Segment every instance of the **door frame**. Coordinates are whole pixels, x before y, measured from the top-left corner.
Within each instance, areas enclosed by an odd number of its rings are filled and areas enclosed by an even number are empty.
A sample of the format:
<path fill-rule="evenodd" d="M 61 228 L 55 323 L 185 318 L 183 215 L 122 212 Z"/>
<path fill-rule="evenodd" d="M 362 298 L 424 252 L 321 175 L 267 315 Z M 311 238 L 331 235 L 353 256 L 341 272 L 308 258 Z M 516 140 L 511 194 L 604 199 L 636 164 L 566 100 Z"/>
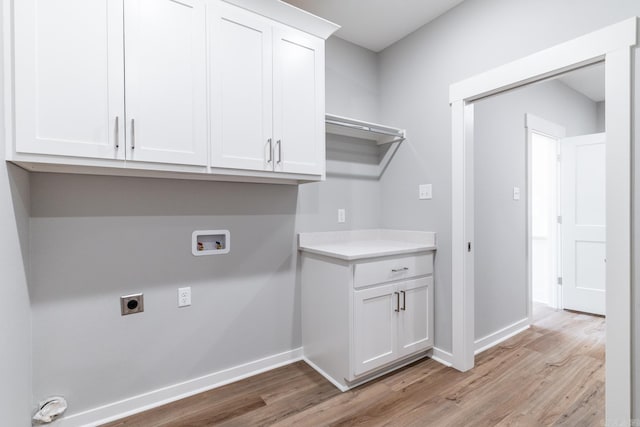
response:
<path fill-rule="evenodd" d="M 474 236 L 473 187 L 473 101 L 605 60 L 607 158 L 606 163 L 606 210 L 617 214 L 607 216 L 606 249 L 607 264 L 606 283 L 607 300 L 606 345 L 606 424 L 626 425 L 631 417 L 631 195 L 632 183 L 631 164 L 632 120 L 631 116 L 632 86 L 632 48 L 637 44 L 637 16 L 531 55 L 454 84 L 450 86 L 450 99 L 452 115 L 452 271 L 452 359 L 454 368 L 465 372 L 474 366 L 474 268 L 471 247 Z"/>
<path fill-rule="evenodd" d="M 527 316 L 530 325 L 533 320 L 533 233 L 532 227 L 533 221 L 532 185 L 533 183 L 532 146 L 532 134 L 544 135 L 556 140 L 555 148 L 557 156 L 559 147 L 559 140 L 566 136 L 566 129 L 562 126 L 549 121 L 529 113 L 525 114 L 526 145 L 526 186 L 527 190 L 526 205 L 527 216 L 526 220 L 527 236 L 527 266 L 526 270 L 528 295 Z M 555 245 L 556 259 L 554 271 L 556 276 L 559 276 L 561 267 L 560 268 L 558 255 L 559 249 L 559 234 L 556 229 L 555 238 L 551 241 Z M 562 308 L 561 298 L 559 295 L 559 285 L 556 284 L 552 286 L 556 297 L 552 298 L 550 306 L 558 309 Z M 556 180 L 554 185 L 556 186 L 556 215 L 559 211 L 558 200 L 559 202 L 558 176 L 559 170 L 556 162 Z"/>

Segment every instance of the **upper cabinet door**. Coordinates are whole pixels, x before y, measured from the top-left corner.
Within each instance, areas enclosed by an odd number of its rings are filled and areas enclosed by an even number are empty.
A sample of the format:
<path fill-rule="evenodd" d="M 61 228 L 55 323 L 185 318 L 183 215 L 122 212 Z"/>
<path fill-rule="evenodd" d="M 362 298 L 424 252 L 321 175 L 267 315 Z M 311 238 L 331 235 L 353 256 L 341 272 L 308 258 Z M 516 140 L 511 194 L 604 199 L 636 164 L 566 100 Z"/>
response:
<path fill-rule="evenodd" d="M 21 0 L 13 2 L 15 22 L 15 135 L 17 152 L 114 159 L 124 158 L 124 81 L 123 48 L 123 0 Z"/>
<path fill-rule="evenodd" d="M 125 40 L 127 139 L 127 160 L 194 165 L 207 165 L 207 147 L 205 14 L 203 2 L 199 0 L 125 0 Z"/>
<path fill-rule="evenodd" d="M 324 112 L 324 41 L 294 29 L 279 27 L 274 29 L 274 140 L 275 170 L 284 172 L 314 174 L 322 174 L 324 170 L 325 144 Z"/>
<path fill-rule="evenodd" d="M 212 111 L 212 142 L 211 163 L 213 167 L 227 167 L 252 170 L 273 170 L 272 109 L 272 29 L 270 21 L 248 11 L 218 1 L 208 7 L 209 49 L 211 61 L 210 100 Z"/>

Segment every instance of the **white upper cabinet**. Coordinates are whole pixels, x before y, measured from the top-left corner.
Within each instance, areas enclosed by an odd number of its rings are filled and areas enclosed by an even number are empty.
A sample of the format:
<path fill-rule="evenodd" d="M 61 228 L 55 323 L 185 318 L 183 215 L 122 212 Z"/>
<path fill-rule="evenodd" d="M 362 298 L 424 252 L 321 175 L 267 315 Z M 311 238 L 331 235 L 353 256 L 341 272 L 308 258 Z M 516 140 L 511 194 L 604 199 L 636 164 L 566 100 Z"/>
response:
<path fill-rule="evenodd" d="M 324 172 L 325 143 L 324 96 L 324 42 L 318 38 L 309 36 L 297 30 L 280 27 L 274 30 L 274 113 L 275 169 L 283 172 L 320 174 Z"/>
<path fill-rule="evenodd" d="M 16 152 L 29 153 L 207 166 L 207 152 L 205 16 L 202 0 L 194 0 L 24 0 L 16 3 L 15 15 L 16 29 L 15 97 L 16 101 Z"/>
<path fill-rule="evenodd" d="M 204 5 L 201 0 L 125 0 L 125 53 L 127 132 L 127 160 L 207 166 L 206 66 L 205 29 Z"/>
<path fill-rule="evenodd" d="M 209 24 L 211 67 L 212 143 L 211 166 L 290 173 L 322 175 L 324 171 L 324 43 L 322 39 L 280 24 L 238 7 L 217 1 L 209 3 Z"/>
<path fill-rule="evenodd" d="M 102 0 L 22 0 L 14 2 L 15 30 L 15 59 L 14 66 L 15 92 L 15 136 L 17 152 L 115 159 L 124 159 L 124 85 L 122 1 Z"/>
<path fill-rule="evenodd" d="M 12 14 L 6 17 L 0 30 L 5 38 L 14 40 L 13 49 L 7 49 L 5 61 L 13 79 L 10 130 L 14 143 L 8 147 L 6 159 L 32 171 L 93 173 L 98 166 L 102 174 L 156 176 L 203 179 L 295 183 L 321 180 L 324 175 L 324 40 L 338 27 L 282 2 L 250 0 L 14 0 Z"/>
<path fill-rule="evenodd" d="M 212 119 L 212 139 L 211 162 L 212 166 L 256 170 L 273 170 L 272 137 L 272 29 L 271 21 L 245 10 L 222 3 L 210 3 L 208 10 L 209 40 L 211 63 L 210 91 Z"/>

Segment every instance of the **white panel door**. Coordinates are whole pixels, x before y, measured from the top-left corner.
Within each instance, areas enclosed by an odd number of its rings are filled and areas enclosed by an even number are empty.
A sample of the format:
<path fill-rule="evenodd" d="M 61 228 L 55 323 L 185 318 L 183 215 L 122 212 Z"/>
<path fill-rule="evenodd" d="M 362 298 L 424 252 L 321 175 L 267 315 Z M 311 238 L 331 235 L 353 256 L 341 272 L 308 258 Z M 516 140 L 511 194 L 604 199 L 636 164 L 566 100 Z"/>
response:
<path fill-rule="evenodd" d="M 563 308 L 598 314 L 605 314 L 605 274 L 606 270 L 605 251 L 605 221 L 606 217 L 605 204 L 605 160 L 606 156 L 605 133 L 561 139 L 560 143 L 561 155 L 561 183 L 562 247 L 562 268 Z"/>
<path fill-rule="evenodd" d="M 397 318 L 399 314 L 400 293 L 396 292 L 395 285 L 387 285 L 354 292 L 354 334 L 353 338 L 354 346 L 354 375 L 359 375 L 393 361 L 397 358 Z"/>
<path fill-rule="evenodd" d="M 127 160 L 194 165 L 207 165 L 206 64 L 206 35 L 204 6 L 201 0 L 125 0 L 126 97 L 127 119 Z"/>
<path fill-rule="evenodd" d="M 212 108 L 212 141 L 211 160 L 212 166 L 254 170 L 273 170 L 272 109 L 272 29 L 269 21 L 257 15 L 234 6 L 220 2 L 208 8 L 209 50 L 211 61 L 210 100 Z"/>
<path fill-rule="evenodd" d="M 14 2 L 15 42 L 15 132 L 17 152 L 114 159 L 124 157 L 124 125 L 123 0 L 20 0 Z"/>
<path fill-rule="evenodd" d="M 431 321 L 433 310 L 433 277 L 426 277 L 416 280 L 414 280 L 398 284 L 398 288 L 400 293 L 400 312 L 398 326 L 398 336 L 399 352 L 398 356 L 401 357 L 429 348 L 433 346 L 433 326 Z"/>
<path fill-rule="evenodd" d="M 300 31 L 278 27 L 274 29 L 274 143 L 275 170 L 294 173 L 320 174 L 324 173 L 325 143 L 324 114 L 324 45 L 323 41 Z"/>

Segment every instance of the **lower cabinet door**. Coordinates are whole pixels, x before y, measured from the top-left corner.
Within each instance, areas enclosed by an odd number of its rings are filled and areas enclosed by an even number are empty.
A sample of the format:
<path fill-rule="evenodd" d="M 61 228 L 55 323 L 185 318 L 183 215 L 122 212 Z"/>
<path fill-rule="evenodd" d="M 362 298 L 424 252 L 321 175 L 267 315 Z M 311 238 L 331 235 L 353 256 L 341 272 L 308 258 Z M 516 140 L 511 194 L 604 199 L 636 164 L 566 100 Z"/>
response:
<path fill-rule="evenodd" d="M 354 292 L 354 363 L 354 375 L 360 375 L 395 360 L 398 356 L 397 351 L 397 320 L 399 313 L 399 296 L 395 285 L 386 285 Z"/>
<path fill-rule="evenodd" d="M 400 314 L 398 317 L 398 357 L 402 357 L 419 351 L 427 349 L 433 346 L 433 277 L 427 277 L 419 279 L 403 282 L 397 285 L 400 296 Z"/>

